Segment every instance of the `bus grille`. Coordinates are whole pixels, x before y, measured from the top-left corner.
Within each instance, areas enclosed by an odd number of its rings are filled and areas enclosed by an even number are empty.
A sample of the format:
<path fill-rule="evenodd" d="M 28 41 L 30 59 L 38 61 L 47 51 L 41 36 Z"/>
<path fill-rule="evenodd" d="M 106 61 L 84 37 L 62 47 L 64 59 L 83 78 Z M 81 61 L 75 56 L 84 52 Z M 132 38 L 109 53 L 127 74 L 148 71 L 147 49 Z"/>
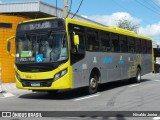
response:
<path fill-rule="evenodd" d="M 39 80 L 29 80 L 21 79 L 21 84 L 22 82 L 23 87 L 50 87 L 52 85 L 53 79 Z M 35 82 L 39 84 L 39 86 L 32 86 L 32 83 Z"/>

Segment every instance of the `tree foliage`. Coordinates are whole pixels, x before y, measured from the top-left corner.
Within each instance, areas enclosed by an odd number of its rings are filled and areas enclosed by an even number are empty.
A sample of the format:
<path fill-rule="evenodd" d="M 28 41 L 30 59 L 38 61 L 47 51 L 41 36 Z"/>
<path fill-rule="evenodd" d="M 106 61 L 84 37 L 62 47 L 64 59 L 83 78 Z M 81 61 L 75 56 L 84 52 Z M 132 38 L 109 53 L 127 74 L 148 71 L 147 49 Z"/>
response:
<path fill-rule="evenodd" d="M 136 32 L 137 34 L 138 27 L 139 29 L 138 25 L 133 24 L 132 22 L 126 19 L 122 19 L 118 21 L 117 26 L 117 27 L 125 29 Z"/>

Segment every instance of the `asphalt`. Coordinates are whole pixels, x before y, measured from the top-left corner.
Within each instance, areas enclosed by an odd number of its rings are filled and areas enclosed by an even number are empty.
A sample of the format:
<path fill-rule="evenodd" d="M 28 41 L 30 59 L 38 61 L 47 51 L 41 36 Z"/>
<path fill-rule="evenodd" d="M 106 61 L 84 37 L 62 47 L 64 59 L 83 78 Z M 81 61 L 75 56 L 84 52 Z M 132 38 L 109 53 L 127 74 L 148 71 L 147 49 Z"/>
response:
<path fill-rule="evenodd" d="M 29 92 L 31 92 L 31 90 L 25 90 L 16 88 L 16 84 L 14 83 L 0 83 L 0 96 L 1 94 L 1 93 L 5 93 L 18 94 Z M 160 77 L 159 79 L 160 74 L 158 73 L 155 74 L 152 73 L 148 74 L 141 78 L 146 78 L 150 79 L 148 78 L 152 79 L 153 76 L 155 80 L 156 78 L 157 80 L 160 79 Z"/>
<path fill-rule="evenodd" d="M 124 82 L 118 82 L 108 83 L 100 86 L 98 93 L 92 95 L 88 95 L 83 93 L 83 89 L 72 90 L 67 92 L 61 92 L 56 95 L 49 95 L 46 93 L 33 93 L 27 90 L 20 90 L 15 87 L 15 83 L 2 84 L 3 91 L 1 95 L 0 93 L 0 98 L 6 96 L 9 98 L 0 99 L 0 109 L 6 111 L 56 111 L 54 112 L 61 111 L 75 111 L 79 112 L 84 111 L 121 111 L 158 111 L 160 110 L 160 98 L 159 93 L 160 89 L 159 84 L 160 86 L 160 74 L 148 74 L 142 77 L 142 81 L 140 84 Z M 160 120 L 160 118 L 152 117 L 127 117 L 124 115 L 117 114 L 117 117 L 96 117 L 96 113 L 92 116 L 88 117 L 84 116 L 85 114 L 79 118 L 77 117 L 54 118 L 57 120 L 74 120 L 72 119 L 81 120 L 99 119 L 102 120 Z M 53 118 L 46 118 L 46 120 L 55 119 Z M 19 118 L 15 120 L 22 120 Z M 30 117 L 25 119 L 31 119 Z M 42 118 L 37 118 L 38 120 Z"/>
<path fill-rule="evenodd" d="M 29 90 L 25 90 L 16 88 L 16 84 L 14 83 L 0 83 L 0 97 L 4 96 L 5 97 L 4 93 L 5 95 L 5 93 L 12 94 L 12 96 L 17 95 L 19 95 L 25 93 L 29 93 L 33 91 Z M 160 79 L 160 77 L 159 79 L 160 74 L 158 73 L 155 74 L 152 73 L 148 74 L 141 78 L 145 78 L 152 79 L 153 76 L 155 80 L 156 78 L 157 80 Z"/>
<path fill-rule="evenodd" d="M 25 93 L 28 93 L 32 91 L 28 90 L 24 90 L 16 88 L 16 84 L 14 83 L 1 83 L 0 86 L 0 98 L 10 97 L 18 95 Z"/>

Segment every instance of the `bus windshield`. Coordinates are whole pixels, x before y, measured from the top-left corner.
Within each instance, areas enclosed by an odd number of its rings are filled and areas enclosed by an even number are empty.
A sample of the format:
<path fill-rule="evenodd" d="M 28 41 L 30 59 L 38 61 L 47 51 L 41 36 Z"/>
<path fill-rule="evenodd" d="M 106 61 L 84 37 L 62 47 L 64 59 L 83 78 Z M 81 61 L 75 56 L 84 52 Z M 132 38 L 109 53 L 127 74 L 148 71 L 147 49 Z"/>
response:
<path fill-rule="evenodd" d="M 40 63 L 41 62 L 53 62 L 60 61 L 64 60 L 68 58 L 67 47 L 67 41 L 66 37 L 65 32 L 59 32 L 55 33 L 51 31 L 46 32 L 48 33 L 42 33 L 44 34 L 38 33 L 34 34 L 21 34 L 17 35 L 16 42 L 16 61 L 17 63 L 34 62 Z"/>

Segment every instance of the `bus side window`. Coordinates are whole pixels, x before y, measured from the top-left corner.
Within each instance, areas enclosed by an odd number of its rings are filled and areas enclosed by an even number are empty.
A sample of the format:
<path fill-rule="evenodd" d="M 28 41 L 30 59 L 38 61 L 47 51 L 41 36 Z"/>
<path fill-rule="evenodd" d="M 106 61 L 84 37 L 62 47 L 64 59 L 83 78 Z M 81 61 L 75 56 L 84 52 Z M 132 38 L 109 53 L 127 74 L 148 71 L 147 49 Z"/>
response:
<path fill-rule="evenodd" d="M 152 53 L 152 42 L 151 41 L 147 41 L 147 53 L 150 54 Z"/>
<path fill-rule="evenodd" d="M 141 48 L 141 40 L 137 38 L 136 39 L 136 53 L 141 53 L 142 49 Z"/>
<path fill-rule="evenodd" d="M 120 35 L 119 38 L 120 40 L 121 52 L 127 53 L 128 51 L 128 43 L 127 36 Z"/>
<path fill-rule="evenodd" d="M 101 32 L 100 34 L 101 46 L 101 50 L 105 52 L 107 52 L 111 51 L 110 40 L 110 38 L 109 33 L 105 32 Z"/>
<path fill-rule="evenodd" d="M 143 40 L 141 40 L 141 44 L 142 48 L 141 46 L 142 50 L 142 53 L 147 53 L 147 47 L 146 40 L 141 39 Z"/>
<path fill-rule="evenodd" d="M 88 30 L 87 32 L 87 36 L 88 50 L 91 51 L 99 51 L 99 46 L 98 33 L 96 31 L 92 30 Z"/>
<path fill-rule="evenodd" d="M 83 33 L 79 32 L 76 32 L 74 31 L 70 33 L 71 44 L 71 48 L 73 53 L 76 51 L 75 46 L 73 40 L 74 42 L 73 38 L 74 34 L 73 34 L 74 32 L 76 36 L 77 34 L 79 37 L 79 42 L 78 49 L 78 53 L 84 53 L 85 51 L 85 38 Z"/>
<path fill-rule="evenodd" d="M 75 34 L 79 36 L 79 43 L 78 47 L 79 53 L 84 53 L 85 51 L 85 38 L 83 33 L 78 32 Z"/>
<path fill-rule="evenodd" d="M 135 51 L 135 39 L 132 37 L 127 37 L 130 39 L 128 40 L 129 46 L 129 51 L 130 53 L 134 53 Z"/>
<path fill-rule="evenodd" d="M 120 52 L 120 47 L 119 36 L 116 34 L 112 33 L 111 36 L 112 48 L 112 52 Z"/>

